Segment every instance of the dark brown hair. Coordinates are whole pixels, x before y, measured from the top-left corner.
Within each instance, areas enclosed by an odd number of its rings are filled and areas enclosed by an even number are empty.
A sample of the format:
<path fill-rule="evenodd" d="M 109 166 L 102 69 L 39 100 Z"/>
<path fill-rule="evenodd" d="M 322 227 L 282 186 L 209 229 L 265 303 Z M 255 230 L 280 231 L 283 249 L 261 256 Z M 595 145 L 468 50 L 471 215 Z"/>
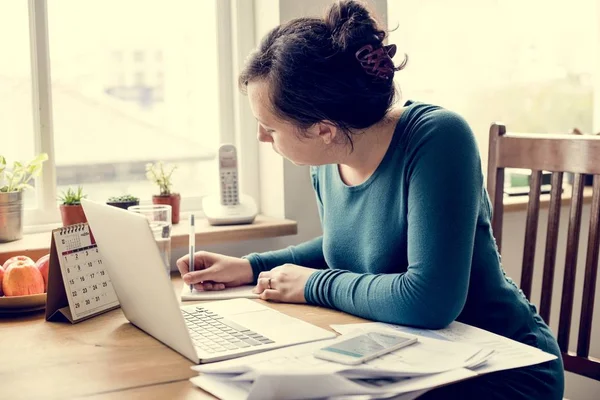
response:
<path fill-rule="evenodd" d="M 354 54 L 364 45 L 372 45 L 374 49 L 382 47 L 386 34 L 363 4 L 353 0 L 342 0 L 331 5 L 323 18 L 298 18 L 274 28 L 263 39 L 259 47 L 249 57 L 239 77 L 239 88 L 245 93 L 248 82 L 257 79 L 265 79 L 269 84 L 271 101 L 274 114 L 283 120 L 291 122 L 303 130 L 323 120 L 330 121 L 343 131 L 350 140 L 350 131 L 367 128 L 381 120 L 386 114 L 394 101 L 395 87 L 392 79 L 383 79 L 367 74 Z M 396 70 L 403 69 L 407 61 L 406 57 Z"/>

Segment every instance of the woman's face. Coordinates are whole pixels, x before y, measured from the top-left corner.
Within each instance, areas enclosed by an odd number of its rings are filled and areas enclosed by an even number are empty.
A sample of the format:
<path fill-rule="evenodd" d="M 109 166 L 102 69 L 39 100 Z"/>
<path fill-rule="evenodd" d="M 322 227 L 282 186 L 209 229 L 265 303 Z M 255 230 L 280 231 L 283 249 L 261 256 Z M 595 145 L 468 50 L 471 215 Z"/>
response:
<path fill-rule="evenodd" d="M 272 113 L 270 100 L 268 83 L 262 79 L 248 82 L 247 91 L 252 111 L 258 122 L 258 128 L 257 137 L 260 142 L 271 143 L 274 151 L 297 165 L 320 165 L 330 163 L 331 159 L 330 151 L 332 136 L 331 129 L 336 129 L 326 124 L 316 124 L 308 129 L 305 134 L 300 134 L 297 127 L 286 121 L 282 121 Z"/>

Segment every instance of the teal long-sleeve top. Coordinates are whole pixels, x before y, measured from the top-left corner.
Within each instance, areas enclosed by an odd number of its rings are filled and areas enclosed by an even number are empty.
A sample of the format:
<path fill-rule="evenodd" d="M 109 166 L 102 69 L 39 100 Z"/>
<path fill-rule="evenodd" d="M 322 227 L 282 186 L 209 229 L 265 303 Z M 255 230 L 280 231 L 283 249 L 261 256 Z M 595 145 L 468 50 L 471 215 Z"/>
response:
<path fill-rule="evenodd" d="M 433 329 L 441 328 L 457 320 L 509 337 L 514 337 L 531 330 L 535 309 L 511 280 L 505 276 L 491 228 L 491 206 L 484 184 L 478 147 L 471 128 L 459 115 L 437 106 L 409 101 L 397 124 L 391 143 L 378 168 L 364 183 L 349 187 L 341 179 L 337 165 L 310 167 L 324 235 L 304 243 L 277 251 L 247 255 L 256 278 L 260 272 L 288 263 L 319 269 L 309 277 L 305 288 L 305 297 L 308 303 L 334 308 L 372 320 Z"/>

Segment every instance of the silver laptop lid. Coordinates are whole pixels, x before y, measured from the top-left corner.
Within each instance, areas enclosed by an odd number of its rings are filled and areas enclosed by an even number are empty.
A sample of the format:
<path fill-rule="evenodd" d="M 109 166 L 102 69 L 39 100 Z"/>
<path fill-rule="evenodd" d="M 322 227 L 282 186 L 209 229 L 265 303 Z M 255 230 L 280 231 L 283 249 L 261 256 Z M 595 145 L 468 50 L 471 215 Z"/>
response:
<path fill-rule="evenodd" d="M 82 199 L 82 204 L 88 223 L 97 243 L 100 252 L 107 265 L 108 273 L 126 318 L 132 323 L 144 331 L 197 364 L 199 359 L 186 326 L 169 276 L 166 274 L 161 256 L 146 218 L 142 215 L 86 199 Z"/>

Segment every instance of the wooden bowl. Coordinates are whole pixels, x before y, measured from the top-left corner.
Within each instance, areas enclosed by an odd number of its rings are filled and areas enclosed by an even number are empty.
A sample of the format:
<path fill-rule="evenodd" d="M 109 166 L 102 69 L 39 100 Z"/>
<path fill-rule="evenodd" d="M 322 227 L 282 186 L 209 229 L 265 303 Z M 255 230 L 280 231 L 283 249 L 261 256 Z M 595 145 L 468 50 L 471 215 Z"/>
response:
<path fill-rule="evenodd" d="M 0 314 L 15 314 L 36 311 L 44 309 L 46 305 L 46 293 L 41 293 L 41 294 L 18 296 L 12 296 L 8 297 L 6 296 L 0 297 Z"/>

